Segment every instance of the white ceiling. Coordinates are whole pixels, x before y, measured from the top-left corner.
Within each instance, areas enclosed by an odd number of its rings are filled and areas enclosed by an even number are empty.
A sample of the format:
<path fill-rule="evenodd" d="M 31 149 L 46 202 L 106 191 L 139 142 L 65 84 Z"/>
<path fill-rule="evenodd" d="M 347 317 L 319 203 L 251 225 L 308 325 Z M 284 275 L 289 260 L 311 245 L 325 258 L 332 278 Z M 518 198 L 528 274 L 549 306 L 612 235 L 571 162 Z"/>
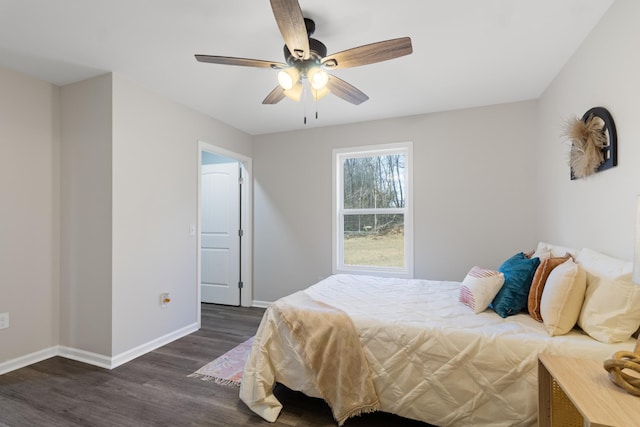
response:
<path fill-rule="evenodd" d="M 308 124 L 304 126 L 305 105 L 285 99 L 276 105 L 261 105 L 262 100 L 278 84 L 275 70 L 197 63 L 193 54 L 223 55 L 283 62 L 283 43 L 268 0 L 0 0 L 0 64 L 53 83 L 62 85 L 111 71 L 122 74 L 156 92 L 253 135 L 411 115 L 538 98 L 613 2 L 606 0 L 299 0 L 304 15 L 316 21 L 315 37 L 323 42 L 331 53 L 374 42 L 405 36 L 411 37 L 414 51 L 412 55 L 385 62 L 332 72 L 366 93 L 371 99 L 357 107 L 330 94 L 318 102 L 318 121 L 313 103 L 306 105 Z"/>

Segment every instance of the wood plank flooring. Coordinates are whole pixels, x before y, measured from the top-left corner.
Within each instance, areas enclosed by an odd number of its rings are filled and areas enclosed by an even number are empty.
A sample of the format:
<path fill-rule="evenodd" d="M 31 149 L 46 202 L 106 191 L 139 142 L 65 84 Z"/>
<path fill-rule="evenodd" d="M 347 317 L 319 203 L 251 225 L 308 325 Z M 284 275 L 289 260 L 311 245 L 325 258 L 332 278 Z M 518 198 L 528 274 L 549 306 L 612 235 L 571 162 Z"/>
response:
<path fill-rule="evenodd" d="M 276 423 L 268 423 L 249 410 L 238 398 L 238 388 L 225 387 L 186 376 L 255 334 L 264 309 L 202 304 L 202 329 L 112 370 L 103 369 L 67 359 L 56 357 L 0 376 L 0 427 L 43 426 L 249 426 L 336 426 L 328 406 L 322 400 L 310 398 L 279 385 L 275 389 L 276 396 L 285 406 Z M 424 427 L 429 425 L 383 413 L 375 413 L 351 419 L 344 424 L 348 427 L 365 426 L 371 427 L 406 426 Z"/>

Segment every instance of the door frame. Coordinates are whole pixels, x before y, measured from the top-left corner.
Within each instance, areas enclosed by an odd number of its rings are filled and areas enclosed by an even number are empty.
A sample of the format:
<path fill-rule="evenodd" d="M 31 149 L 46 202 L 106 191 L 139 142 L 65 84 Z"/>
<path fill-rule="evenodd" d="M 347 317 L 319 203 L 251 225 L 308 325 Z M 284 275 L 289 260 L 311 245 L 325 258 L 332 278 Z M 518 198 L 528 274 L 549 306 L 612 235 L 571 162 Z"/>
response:
<path fill-rule="evenodd" d="M 201 326 L 201 291 L 200 287 L 201 277 L 201 194 L 202 152 L 206 152 L 236 160 L 242 165 L 242 177 L 243 181 L 240 199 L 242 207 L 241 211 L 240 226 L 243 232 L 240 254 L 241 260 L 241 274 L 243 285 L 241 290 L 240 305 L 246 307 L 252 306 L 253 300 L 253 290 L 252 257 L 253 241 L 252 222 L 253 214 L 252 195 L 253 191 L 252 184 L 252 159 L 241 154 L 198 140 L 197 168 L 198 172 L 197 183 L 197 228 L 196 232 L 197 240 L 196 284 L 197 294 L 197 313 L 198 325 Z"/>

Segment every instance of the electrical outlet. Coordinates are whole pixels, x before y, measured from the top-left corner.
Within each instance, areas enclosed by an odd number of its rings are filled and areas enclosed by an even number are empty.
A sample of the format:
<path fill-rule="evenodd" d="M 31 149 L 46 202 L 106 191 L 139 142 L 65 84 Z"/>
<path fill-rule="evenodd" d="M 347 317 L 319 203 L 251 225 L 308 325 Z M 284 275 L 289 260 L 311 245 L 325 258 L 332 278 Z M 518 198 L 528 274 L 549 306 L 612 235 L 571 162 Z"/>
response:
<path fill-rule="evenodd" d="M 167 306 L 171 301 L 171 297 L 170 293 L 161 293 L 160 296 L 160 304 L 161 308 L 166 308 Z"/>
<path fill-rule="evenodd" d="M 10 318 L 9 319 L 9 314 L 8 312 L 6 313 L 0 313 L 0 329 L 4 329 L 9 328 L 9 324 Z"/>

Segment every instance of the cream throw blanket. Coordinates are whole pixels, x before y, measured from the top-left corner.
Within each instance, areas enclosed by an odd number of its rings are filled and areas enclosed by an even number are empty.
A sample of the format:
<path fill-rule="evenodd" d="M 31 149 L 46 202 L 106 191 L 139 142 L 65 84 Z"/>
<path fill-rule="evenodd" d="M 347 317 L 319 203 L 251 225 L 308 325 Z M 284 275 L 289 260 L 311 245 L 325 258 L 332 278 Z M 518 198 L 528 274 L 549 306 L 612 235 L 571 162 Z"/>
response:
<path fill-rule="evenodd" d="M 279 324 L 291 333 L 291 338 L 297 342 L 296 348 L 310 375 L 310 380 L 331 408 L 334 417 L 340 427 L 348 418 L 364 413 L 377 411 L 379 407 L 379 400 L 372 382 L 368 364 L 361 345 L 358 334 L 353 323 L 346 313 L 336 308 L 314 300 L 305 293 L 301 291 L 273 303 L 267 310 L 257 333 L 241 385 L 240 397 L 249 407 L 269 421 L 275 421 L 282 405 L 271 395 L 270 388 L 277 378 L 276 361 L 271 358 L 274 354 L 282 351 L 277 344 L 283 336 L 277 333 Z"/>

